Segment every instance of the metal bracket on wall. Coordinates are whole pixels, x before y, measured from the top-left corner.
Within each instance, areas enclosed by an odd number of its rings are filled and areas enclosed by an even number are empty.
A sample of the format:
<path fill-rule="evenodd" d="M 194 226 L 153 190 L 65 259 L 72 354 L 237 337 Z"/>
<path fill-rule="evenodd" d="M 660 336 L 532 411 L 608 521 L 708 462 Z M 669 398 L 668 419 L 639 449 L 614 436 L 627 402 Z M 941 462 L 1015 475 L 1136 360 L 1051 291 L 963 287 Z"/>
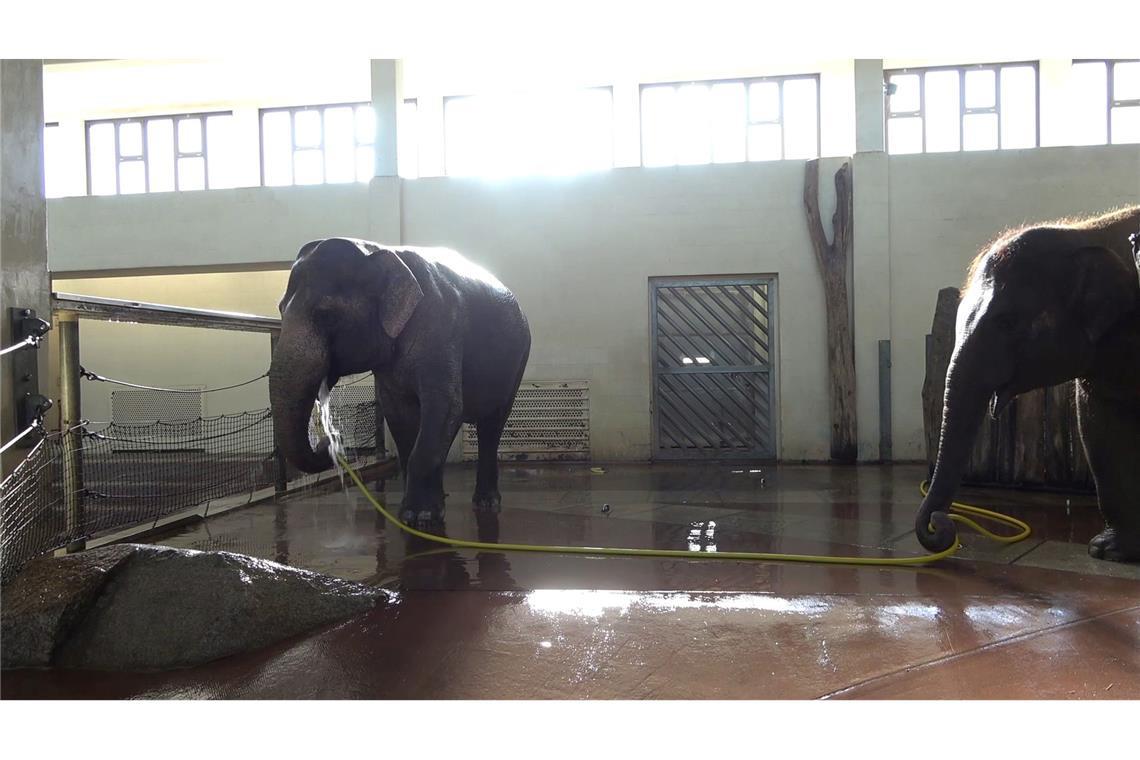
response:
<path fill-rule="evenodd" d="M 52 401 L 40 393 L 39 388 L 37 345 L 33 344 L 11 354 L 12 373 L 11 396 L 15 413 L 15 428 L 18 433 L 37 422 L 52 405 Z M 37 317 L 35 310 L 21 307 L 10 307 L 11 336 L 17 341 L 23 341 L 30 337 L 40 338 L 51 329 L 51 324 Z M 16 444 L 19 448 L 30 448 L 39 441 L 39 433 L 33 432 Z"/>

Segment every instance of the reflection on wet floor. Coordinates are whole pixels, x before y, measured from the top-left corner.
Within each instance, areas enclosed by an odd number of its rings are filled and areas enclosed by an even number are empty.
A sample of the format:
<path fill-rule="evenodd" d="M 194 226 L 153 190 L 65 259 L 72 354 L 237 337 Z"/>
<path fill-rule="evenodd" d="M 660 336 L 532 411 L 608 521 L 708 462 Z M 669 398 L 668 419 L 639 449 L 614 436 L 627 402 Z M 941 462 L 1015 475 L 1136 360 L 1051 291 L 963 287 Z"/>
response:
<path fill-rule="evenodd" d="M 183 672 L 116 677 L 71 673 L 4 673 L 3 696 L 466 697 L 786 698 L 831 696 L 1137 698 L 1140 689 L 1140 567 L 1090 560 L 1084 545 L 1103 525 L 1092 496 L 964 491 L 960 498 L 1022 518 L 1035 529 L 1032 539 L 1009 547 L 966 535 L 961 557 L 920 569 L 527 554 L 448 549 L 398 531 L 355 492 L 304 495 L 223 515 L 156 541 L 174 546 L 235 551 L 398 590 L 398 601 L 359 619 L 266 650 Z M 924 467 L 729 466 L 703 465 L 612 466 L 597 474 L 587 465 L 504 465 L 502 513 L 475 512 L 469 503 L 475 472 L 466 466 L 448 470 L 446 535 L 483 541 L 683 549 L 699 552 L 748 551 L 872 555 L 922 552 L 911 532 Z M 399 504 L 401 483 L 389 480 L 380 491 L 389 505 Z"/>

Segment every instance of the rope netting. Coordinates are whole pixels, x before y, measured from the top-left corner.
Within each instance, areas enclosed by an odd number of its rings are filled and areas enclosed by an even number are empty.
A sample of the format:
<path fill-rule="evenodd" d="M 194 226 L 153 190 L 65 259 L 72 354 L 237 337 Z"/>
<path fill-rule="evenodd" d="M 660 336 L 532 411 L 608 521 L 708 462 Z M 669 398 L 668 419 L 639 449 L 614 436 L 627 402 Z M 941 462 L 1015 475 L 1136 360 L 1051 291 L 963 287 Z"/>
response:
<path fill-rule="evenodd" d="M 84 424 L 67 431 L 47 434 L 0 486 L 0 569 L 5 582 L 31 558 L 79 540 L 85 540 L 157 520 L 191 508 L 207 505 L 207 512 L 217 500 L 252 499 L 256 492 L 286 481 L 291 489 L 315 482 L 318 476 L 307 476 L 289 466 L 280 474 L 270 411 L 265 409 L 215 417 L 130 423 Z M 334 397 L 331 407 L 333 425 L 342 432 L 350 457 L 362 463 L 376 452 L 376 402 L 344 403 L 346 396 L 340 404 Z M 69 481 L 78 484 L 69 491 L 65 462 L 73 447 L 78 465 Z M 319 433 L 318 415 L 313 415 L 309 438 L 315 443 Z M 68 508 L 78 502 L 79 519 L 69 526 Z"/>

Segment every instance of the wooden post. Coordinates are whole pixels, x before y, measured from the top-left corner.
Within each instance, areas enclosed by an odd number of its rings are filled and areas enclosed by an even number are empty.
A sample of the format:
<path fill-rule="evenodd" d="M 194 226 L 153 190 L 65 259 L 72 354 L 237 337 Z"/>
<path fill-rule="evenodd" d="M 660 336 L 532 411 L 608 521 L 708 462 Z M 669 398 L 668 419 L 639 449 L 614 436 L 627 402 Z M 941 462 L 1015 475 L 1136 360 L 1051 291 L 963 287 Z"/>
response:
<path fill-rule="evenodd" d="M 818 199 L 819 161 L 815 159 L 808 162 L 805 168 L 804 201 L 810 237 L 824 284 L 829 374 L 829 398 L 831 433 L 830 456 L 832 461 L 840 463 L 855 463 L 858 455 L 857 440 L 856 379 L 854 361 L 853 338 L 847 281 L 848 257 L 852 241 L 853 203 L 850 164 L 846 161 L 835 174 L 836 198 L 836 211 L 832 219 L 833 242 L 829 244 L 821 221 Z"/>

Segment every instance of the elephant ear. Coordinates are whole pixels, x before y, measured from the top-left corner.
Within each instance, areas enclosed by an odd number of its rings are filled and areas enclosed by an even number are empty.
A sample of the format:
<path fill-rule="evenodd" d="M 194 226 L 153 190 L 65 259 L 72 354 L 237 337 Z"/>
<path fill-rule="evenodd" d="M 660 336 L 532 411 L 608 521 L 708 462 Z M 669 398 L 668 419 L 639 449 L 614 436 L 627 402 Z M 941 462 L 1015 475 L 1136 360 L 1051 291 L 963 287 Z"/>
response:
<path fill-rule="evenodd" d="M 373 244 L 366 244 L 365 249 L 368 254 L 368 264 L 373 269 L 379 296 L 379 307 L 381 324 L 389 337 L 394 338 L 398 337 L 404 329 L 424 295 L 422 288 L 409 268 L 395 252 Z"/>
<path fill-rule="evenodd" d="M 1135 275 L 1118 256 L 1108 249 L 1101 247 L 1085 247 L 1074 252 L 1077 263 L 1074 293 L 1077 308 L 1082 317 L 1085 331 L 1091 342 L 1095 343 L 1125 315 L 1137 306 L 1138 296 L 1137 281 Z"/>
<path fill-rule="evenodd" d="M 309 254 L 319 245 L 325 240 L 323 239 L 319 239 L 307 243 L 301 247 L 295 261 L 299 261 Z"/>

